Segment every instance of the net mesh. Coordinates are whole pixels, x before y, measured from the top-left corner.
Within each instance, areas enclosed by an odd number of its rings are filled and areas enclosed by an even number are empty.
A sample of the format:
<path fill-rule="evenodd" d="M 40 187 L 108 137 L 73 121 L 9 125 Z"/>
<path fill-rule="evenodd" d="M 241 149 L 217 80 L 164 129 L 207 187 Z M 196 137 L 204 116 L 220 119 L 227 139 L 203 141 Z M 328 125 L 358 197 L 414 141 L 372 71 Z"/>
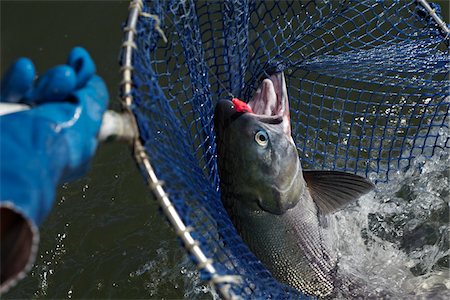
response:
<path fill-rule="evenodd" d="M 164 42 L 157 30 L 155 18 L 139 18 L 136 34 L 136 47 L 133 57 L 133 110 L 138 123 L 142 140 L 158 177 L 165 182 L 164 187 L 185 224 L 194 228 L 191 233 L 207 256 L 211 258 L 218 274 L 241 275 L 243 282 L 230 286 L 233 294 L 251 297 L 300 298 L 300 293 L 276 281 L 248 249 L 236 232 L 220 201 L 213 120 L 214 105 L 220 99 L 229 99 L 231 94 L 245 101 L 251 99 L 265 70 L 272 64 L 283 64 L 287 80 L 293 136 L 305 168 L 341 170 L 359 174 L 380 182 L 388 181 L 391 173 L 408 167 L 416 156 L 430 157 L 447 151 L 450 145 L 448 134 L 449 90 L 449 40 L 417 1 L 243 1 L 239 0 L 203 1 L 169 1 L 154 1 L 144 4 L 143 12 L 157 15 L 169 42 Z"/>

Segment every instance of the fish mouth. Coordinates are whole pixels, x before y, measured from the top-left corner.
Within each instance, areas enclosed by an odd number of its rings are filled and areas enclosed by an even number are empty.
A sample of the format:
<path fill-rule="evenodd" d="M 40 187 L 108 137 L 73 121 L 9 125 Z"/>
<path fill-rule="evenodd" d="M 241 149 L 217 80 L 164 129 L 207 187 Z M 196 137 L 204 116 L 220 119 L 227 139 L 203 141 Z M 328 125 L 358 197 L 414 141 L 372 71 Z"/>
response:
<path fill-rule="evenodd" d="M 263 80 L 252 98 L 248 103 L 248 105 L 253 112 L 251 113 L 257 117 L 259 121 L 270 124 L 277 124 L 282 123 L 284 132 L 289 136 L 291 135 L 289 108 L 288 97 L 285 77 L 283 72 L 280 72 L 273 74 Z"/>
<path fill-rule="evenodd" d="M 215 110 L 215 128 L 221 133 L 236 119 L 243 115 L 249 116 L 263 123 L 277 125 L 282 123 L 283 131 L 287 136 L 291 136 L 291 132 L 288 97 L 285 77 L 283 72 L 277 72 L 264 79 L 261 83 L 252 99 L 247 104 L 249 109 L 240 109 L 236 107 L 232 101 L 226 100 L 222 100 L 217 103 Z"/>

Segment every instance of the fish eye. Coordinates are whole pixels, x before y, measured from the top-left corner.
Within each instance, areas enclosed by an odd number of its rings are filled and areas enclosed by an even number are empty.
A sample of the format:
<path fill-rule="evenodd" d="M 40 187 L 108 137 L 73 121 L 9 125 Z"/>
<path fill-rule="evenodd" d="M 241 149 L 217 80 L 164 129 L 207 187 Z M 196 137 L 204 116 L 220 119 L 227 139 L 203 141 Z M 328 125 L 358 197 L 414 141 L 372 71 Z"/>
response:
<path fill-rule="evenodd" d="M 255 136 L 255 140 L 260 146 L 265 147 L 268 145 L 269 138 L 267 132 L 264 130 L 260 130 L 256 132 Z"/>

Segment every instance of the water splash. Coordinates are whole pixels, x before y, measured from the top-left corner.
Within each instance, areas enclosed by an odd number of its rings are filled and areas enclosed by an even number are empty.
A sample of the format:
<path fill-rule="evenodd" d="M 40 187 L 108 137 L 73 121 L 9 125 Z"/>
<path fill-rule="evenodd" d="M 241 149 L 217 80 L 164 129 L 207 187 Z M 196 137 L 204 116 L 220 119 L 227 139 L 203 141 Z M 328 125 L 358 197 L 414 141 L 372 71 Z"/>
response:
<path fill-rule="evenodd" d="M 378 297 L 385 295 L 398 299 L 448 299 L 450 295 L 449 258 L 449 200 L 450 190 L 449 183 L 450 159 L 447 152 L 429 159 L 418 157 L 406 171 L 396 173 L 388 184 L 379 184 L 376 190 L 363 197 L 354 205 L 333 215 L 332 220 L 333 249 L 339 253 L 339 268 L 340 276 L 350 278 L 363 286 L 362 291 L 366 297 Z"/>
<path fill-rule="evenodd" d="M 168 268 L 171 264 L 168 249 L 162 247 L 157 250 L 157 254 L 155 258 L 147 262 L 135 271 L 129 274 L 130 279 L 142 276 L 145 277 L 145 283 L 144 287 L 149 297 L 157 297 L 164 294 L 163 291 L 167 289 L 167 285 L 171 285 L 173 289 L 179 289 L 184 291 L 183 297 L 186 299 L 219 299 L 218 295 L 215 292 L 209 285 L 201 281 L 199 273 L 187 255 L 184 255 L 175 266 Z"/>

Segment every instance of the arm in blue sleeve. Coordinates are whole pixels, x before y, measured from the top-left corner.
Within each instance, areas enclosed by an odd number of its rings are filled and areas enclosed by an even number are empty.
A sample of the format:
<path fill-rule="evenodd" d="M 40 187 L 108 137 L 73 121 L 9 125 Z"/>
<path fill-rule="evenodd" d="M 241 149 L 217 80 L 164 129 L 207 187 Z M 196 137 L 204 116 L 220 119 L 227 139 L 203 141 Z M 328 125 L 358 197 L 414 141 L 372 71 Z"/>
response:
<path fill-rule="evenodd" d="M 56 186 L 61 182 L 79 177 L 85 173 L 95 152 L 97 145 L 97 137 L 103 114 L 107 106 L 108 95 L 106 87 L 102 79 L 95 75 L 95 65 L 86 51 L 81 48 L 74 48 L 69 57 L 67 64 L 53 68 L 34 82 L 34 68 L 30 60 L 24 59 L 17 61 L 6 74 L 2 80 L 1 95 L 1 102 L 21 102 L 30 105 L 32 109 L 0 116 L 0 194 L 1 226 L 1 281 L 0 292 L 5 291 L 23 276 L 34 260 L 37 249 L 38 233 L 37 227 L 48 214 L 53 204 Z"/>

